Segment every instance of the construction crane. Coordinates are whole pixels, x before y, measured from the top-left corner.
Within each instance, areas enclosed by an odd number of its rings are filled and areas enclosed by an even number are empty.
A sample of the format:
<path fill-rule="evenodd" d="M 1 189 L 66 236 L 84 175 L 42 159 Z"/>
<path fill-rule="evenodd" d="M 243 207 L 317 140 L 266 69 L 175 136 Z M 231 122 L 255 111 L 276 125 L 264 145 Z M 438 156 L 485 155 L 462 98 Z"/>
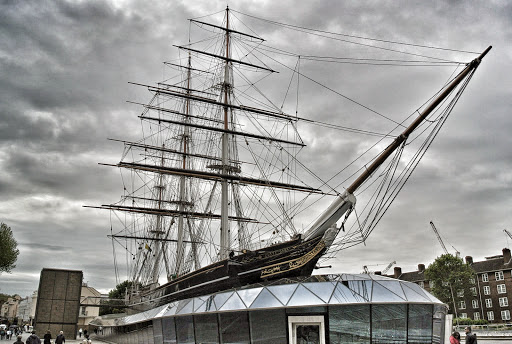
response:
<path fill-rule="evenodd" d="M 437 230 L 433 222 L 431 221 L 430 220 L 430 224 L 438 239 L 443 249 L 446 254 L 450 254 L 449 253 L 442 240 L 440 235 Z"/>
<path fill-rule="evenodd" d="M 388 272 L 391 267 L 395 264 L 396 264 L 396 261 L 392 261 L 394 262 L 389 263 L 387 267 L 382 271 L 382 274 L 384 274 Z"/>
<path fill-rule="evenodd" d="M 449 253 L 446 247 L 443 242 L 441 237 L 434 224 L 431 220 L 430 223 L 430 224 L 438 239 L 443 249 L 446 254 L 450 254 Z M 456 251 L 456 257 L 460 257 L 460 253 L 452 244 L 452 248 Z"/>
<path fill-rule="evenodd" d="M 506 229 L 504 229 L 504 231 L 512 240 L 512 234 Z"/>

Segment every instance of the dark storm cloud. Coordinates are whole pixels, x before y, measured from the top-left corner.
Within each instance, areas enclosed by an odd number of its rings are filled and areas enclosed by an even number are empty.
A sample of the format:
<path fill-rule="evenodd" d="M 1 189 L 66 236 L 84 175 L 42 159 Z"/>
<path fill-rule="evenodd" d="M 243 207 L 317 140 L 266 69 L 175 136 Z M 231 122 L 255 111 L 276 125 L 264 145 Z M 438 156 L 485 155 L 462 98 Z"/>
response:
<path fill-rule="evenodd" d="M 21 254 L 13 274 L 2 274 L 0 282 L 0 292 L 28 295 L 36 288 L 42 267 L 81 269 L 90 285 L 105 291 L 115 286 L 111 243 L 106 237 L 110 229 L 107 212 L 81 207 L 112 202 L 123 192 L 118 171 L 97 164 L 118 162 L 122 149 L 121 144 L 105 141 L 107 137 L 129 139 L 137 136 L 139 107 L 127 104 L 126 100 L 146 102 L 150 95 L 145 89 L 126 84 L 130 81 L 151 84 L 165 77 L 161 63 L 177 57 L 173 44 L 187 44 L 189 24 L 185 20 L 224 10 L 227 3 L 220 1 L 156 1 L 149 3 L 134 1 L 34 1 L 4 1 L 0 5 L 0 130 L 0 221 L 10 225 L 18 241 Z M 394 204 L 364 246 L 342 252 L 333 263 L 338 272 L 360 272 L 365 264 L 386 263 L 395 260 L 405 269 L 414 269 L 418 263 L 428 263 L 442 252 L 428 224 L 432 219 L 446 240 L 463 253 L 480 258 L 499 253 L 506 241 L 497 239 L 512 220 L 510 212 L 512 181 L 511 119 L 510 115 L 512 80 L 507 74 L 511 67 L 512 3 L 492 1 L 406 1 L 387 2 L 375 1 L 290 1 L 275 2 L 243 1 L 229 5 L 235 11 L 295 25 L 378 39 L 480 52 L 489 45 L 495 46 L 482 64 L 439 136 Z M 398 121 L 403 120 L 439 89 L 453 71 L 453 67 L 445 67 L 441 73 L 431 73 L 428 69 L 358 65 L 323 64 L 302 59 L 301 72 L 340 93 Z M 289 94 L 285 104 L 286 111 L 330 123 L 382 133 L 388 132 L 396 124 L 303 78 L 301 82 L 299 107 L 293 94 Z M 300 158 L 323 178 L 328 179 L 373 144 L 377 138 L 300 124 L 307 146 Z M 321 40 L 317 36 L 301 34 L 233 12 L 249 26 L 236 27 L 242 32 L 252 28 L 272 46 L 303 55 L 380 58 L 417 58 L 390 51 L 370 49 L 361 45 Z M 393 45 L 393 49 L 468 63 L 476 54 Z M 276 104 L 281 105 L 286 89 L 269 77 L 265 90 Z M 283 66 L 271 61 L 270 65 L 289 79 L 293 74 Z M 293 67 L 298 60 L 289 57 L 279 60 Z M 383 42 L 361 41 L 368 45 L 385 46 Z M 337 185 L 342 181 L 337 178 L 329 184 Z M 483 229 L 492 235 L 481 237 Z M 356 40 L 343 35 L 338 39 Z"/>

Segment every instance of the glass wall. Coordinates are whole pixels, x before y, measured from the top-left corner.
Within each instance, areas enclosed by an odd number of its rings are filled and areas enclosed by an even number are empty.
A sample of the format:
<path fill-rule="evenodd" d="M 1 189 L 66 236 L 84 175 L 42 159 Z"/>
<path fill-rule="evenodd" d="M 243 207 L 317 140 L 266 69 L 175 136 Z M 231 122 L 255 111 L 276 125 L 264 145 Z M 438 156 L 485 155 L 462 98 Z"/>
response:
<path fill-rule="evenodd" d="M 408 344 L 432 344 L 433 314 L 433 305 L 411 304 L 409 305 L 408 322 Z"/>
<path fill-rule="evenodd" d="M 375 304 L 371 306 L 372 343 L 379 344 L 405 344 L 407 341 L 407 304 Z"/>
<path fill-rule="evenodd" d="M 173 318 L 163 318 L 162 321 L 162 328 L 163 340 L 164 344 L 175 344 L 177 343 L 176 338 L 175 319 Z"/>
<path fill-rule="evenodd" d="M 370 305 L 351 305 L 347 306 L 333 306 L 329 307 L 329 336 L 331 344 L 335 344 L 370 343 Z"/>
<path fill-rule="evenodd" d="M 177 339 L 178 343 L 183 344 L 195 344 L 194 329 L 193 316 L 180 316 L 175 318 L 176 324 L 176 329 Z"/>
<path fill-rule="evenodd" d="M 266 344 L 285 343 L 287 342 L 286 327 L 287 327 L 285 309 L 278 309 L 276 310 L 255 311 L 249 312 L 250 323 L 251 343 Z"/>
<path fill-rule="evenodd" d="M 194 315 L 195 338 L 197 343 L 210 344 L 215 344 L 219 343 L 219 338 L 218 323 L 217 314 L 213 313 L 208 313 L 204 314 Z"/>
<path fill-rule="evenodd" d="M 441 342 L 442 328 L 439 328 L 446 312 L 442 305 L 422 304 L 388 304 L 366 304 L 334 305 L 326 307 L 283 308 L 262 310 L 197 314 L 193 316 L 176 316 L 153 320 L 153 333 L 155 344 L 189 344 L 193 343 L 216 344 L 245 344 L 254 343 L 263 344 L 286 343 L 288 334 L 288 317 L 298 314 L 303 315 L 315 314 L 325 316 L 326 334 L 329 344 L 424 344 L 437 343 Z M 125 331 L 133 330 L 132 325 L 123 327 Z"/>
<path fill-rule="evenodd" d="M 248 312 L 233 312 L 231 313 L 220 313 L 220 332 L 221 342 L 225 344 L 250 344 L 250 338 L 248 316 Z"/>

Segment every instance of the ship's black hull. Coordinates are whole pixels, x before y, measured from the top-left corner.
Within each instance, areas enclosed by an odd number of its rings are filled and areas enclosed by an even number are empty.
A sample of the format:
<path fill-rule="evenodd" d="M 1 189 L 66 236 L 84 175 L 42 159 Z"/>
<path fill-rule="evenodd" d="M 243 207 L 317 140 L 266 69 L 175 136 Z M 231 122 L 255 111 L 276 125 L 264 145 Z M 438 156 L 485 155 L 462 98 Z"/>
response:
<path fill-rule="evenodd" d="M 320 237 L 309 240 L 297 239 L 275 245 L 256 251 L 250 251 L 210 265 L 182 276 L 153 290 L 147 292 L 132 300 L 130 307 L 133 311 L 142 311 L 154 308 L 173 301 L 209 294 L 242 286 L 287 277 L 310 276 L 318 260 L 325 253 L 326 245 Z"/>

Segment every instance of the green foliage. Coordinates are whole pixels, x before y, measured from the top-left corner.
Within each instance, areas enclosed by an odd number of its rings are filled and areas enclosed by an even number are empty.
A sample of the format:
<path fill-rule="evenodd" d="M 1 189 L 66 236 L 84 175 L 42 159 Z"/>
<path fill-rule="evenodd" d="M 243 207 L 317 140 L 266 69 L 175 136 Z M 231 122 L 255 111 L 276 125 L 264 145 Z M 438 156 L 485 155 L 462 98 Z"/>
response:
<path fill-rule="evenodd" d="M 0 305 L 1 305 L 6 302 L 9 297 L 11 297 L 11 295 L 0 293 Z"/>
<path fill-rule="evenodd" d="M 17 242 L 14 238 L 10 227 L 3 223 L 1 223 L 0 226 L 0 273 L 5 272 L 10 273 L 13 268 L 15 268 L 18 255 L 19 255 L 19 251 L 17 248 Z"/>
<path fill-rule="evenodd" d="M 459 325 L 486 325 L 490 323 L 487 320 L 483 319 L 477 320 L 473 320 L 469 318 L 454 318 L 453 320 L 453 324 L 454 326 Z"/>
<path fill-rule="evenodd" d="M 449 254 L 444 254 L 437 258 L 425 271 L 425 279 L 434 282 L 434 286 L 431 290 L 434 295 L 441 301 L 449 305 L 450 313 L 454 314 L 454 301 L 462 300 L 464 298 L 458 297 L 458 292 L 463 291 L 465 295 L 470 295 L 470 288 L 471 286 L 470 279 L 475 278 L 474 273 L 470 266 L 464 263 L 462 259 Z"/>
<path fill-rule="evenodd" d="M 117 285 L 115 289 L 109 291 L 109 298 L 114 299 L 120 299 L 124 300 L 127 293 L 134 284 L 133 282 L 129 281 L 125 281 Z M 100 309 L 99 315 L 111 314 L 122 313 L 124 312 L 124 308 L 119 307 L 120 301 L 106 301 Z M 141 286 L 139 283 L 139 287 Z"/>

